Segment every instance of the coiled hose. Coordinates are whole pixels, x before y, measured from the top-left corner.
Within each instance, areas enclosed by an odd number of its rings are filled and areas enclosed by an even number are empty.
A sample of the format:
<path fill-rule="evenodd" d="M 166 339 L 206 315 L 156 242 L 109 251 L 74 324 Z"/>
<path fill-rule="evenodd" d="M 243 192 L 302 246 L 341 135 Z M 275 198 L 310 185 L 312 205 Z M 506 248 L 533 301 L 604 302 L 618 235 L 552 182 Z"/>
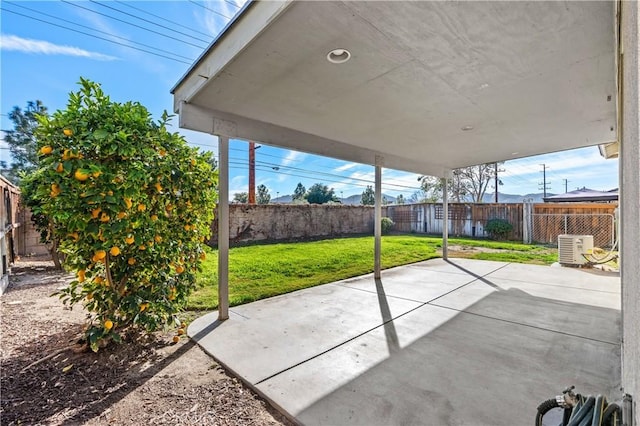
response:
<path fill-rule="evenodd" d="M 567 426 L 622 426 L 621 415 L 621 410 L 619 405 L 615 403 L 608 403 L 605 397 L 601 395 L 589 396 L 585 399 L 581 398 L 577 405 L 573 408 L 572 413 Z"/>

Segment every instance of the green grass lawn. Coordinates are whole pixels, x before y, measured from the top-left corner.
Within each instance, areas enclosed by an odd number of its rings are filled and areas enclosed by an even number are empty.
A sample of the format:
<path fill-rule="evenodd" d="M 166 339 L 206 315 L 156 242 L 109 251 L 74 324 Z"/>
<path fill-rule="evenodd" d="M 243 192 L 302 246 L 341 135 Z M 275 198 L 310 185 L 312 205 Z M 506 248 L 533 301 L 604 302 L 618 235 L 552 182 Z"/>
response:
<path fill-rule="evenodd" d="M 232 248 L 230 252 L 229 289 L 231 306 L 236 305 L 313 286 L 373 272 L 373 237 L 356 237 L 307 242 L 260 245 Z M 483 241 L 467 239 L 449 239 L 450 245 L 500 250 L 500 252 L 469 252 L 460 257 L 526 263 L 551 264 L 557 259 L 550 249 L 510 242 Z M 382 267 L 387 268 L 439 257 L 437 250 L 441 248 L 441 238 L 412 235 L 382 236 Z M 199 287 L 189 298 L 187 309 L 198 310 L 208 310 L 217 308 L 217 250 L 210 250 L 198 277 Z"/>

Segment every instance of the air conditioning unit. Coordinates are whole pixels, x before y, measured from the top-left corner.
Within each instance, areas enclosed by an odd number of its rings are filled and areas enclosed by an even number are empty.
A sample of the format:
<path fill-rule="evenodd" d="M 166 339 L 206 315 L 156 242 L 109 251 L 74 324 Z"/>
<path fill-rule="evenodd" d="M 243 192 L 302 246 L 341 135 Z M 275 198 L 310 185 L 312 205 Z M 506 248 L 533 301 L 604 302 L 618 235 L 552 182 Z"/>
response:
<path fill-rule="evenodd" d="M 593 251 L 593 235 L 576 235 L 564 234 L 558 236 L 558 249 L 559 263 L 563 265 L 583 265 L 588 263 L 589 261 L 586 256 L 591 255 Z"/>

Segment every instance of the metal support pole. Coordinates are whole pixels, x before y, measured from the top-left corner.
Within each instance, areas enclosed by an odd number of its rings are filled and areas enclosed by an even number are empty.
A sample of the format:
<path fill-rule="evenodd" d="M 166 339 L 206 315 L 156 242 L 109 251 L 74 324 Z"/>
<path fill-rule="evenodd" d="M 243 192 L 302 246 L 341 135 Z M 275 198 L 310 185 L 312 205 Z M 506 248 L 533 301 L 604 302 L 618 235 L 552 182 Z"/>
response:
<path fill-rule="evenodd" d="M 224 136 L 219 136 L 219 180 L 218 185 L 219 189 L 218 212 L 218 319 L 222 321 L 229 318 L 229 295 L 228 282 L 229 260 L 229 158 L 228 154 L 229 142 L 229 138 Z"/>
<path fill-rule="evenodd" d="M 442 241 L 443 259 L 448 260 L 448 224 L 449 220 L 448 215 L 448 178 L 443 178 L 441 179 L 443 190 L 443 214 L 442 237 Z"/>
<path fill-rule="evenodd" d="M 381 176 L 382 174 L 381 167 L 376 158 L 375 173 L 375 188 L 374 223 L 374 278 L 380 278 L 381 274 L 381 226 L 382 217 L 381 202 L 382 198 L 381 191 Z"/>

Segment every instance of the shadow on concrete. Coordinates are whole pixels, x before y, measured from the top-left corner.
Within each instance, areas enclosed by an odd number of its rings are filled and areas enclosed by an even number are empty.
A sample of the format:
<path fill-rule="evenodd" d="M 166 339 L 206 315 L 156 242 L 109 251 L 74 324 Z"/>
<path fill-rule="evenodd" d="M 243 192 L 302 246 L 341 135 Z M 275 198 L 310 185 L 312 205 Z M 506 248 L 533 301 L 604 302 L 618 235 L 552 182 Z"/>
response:
<path fill-rule="evenodd" d="M 397 319 L 383 323 L 389 357 L 337 389 L 322 397 L 296 415 L 297 420 L 307 425 L 332 424 L 356 424 L 377 425 L 400 424 L 444 425 L 515 425 L 531 423 L 535 417 L 536 407 L 542 401 L 552 397 L 569 384 L 575 384 L 581 393 L 605 393 L 615 399 L 620 380 L 620 337 L 618 327 L 620 312 L 616 310 L 536 297 L 515 288 L 492 293 L 467 308 L 439 327 L 402 348 L 398 345 Z M 582 331 L 573 336 L 538 327 L 469 312 L 490 312 L 500 305 L 506 311 L 526 306 L 541 312 L 563 305 L 568 324 L 575 318 L 594 318 L 589 322 L 578 324 Z M 600 325 L 610 334 L 609 342 L 589 338 L 592 327 Z M 381 311 L 385 320 L 385 298 L 382 283 L 377 282 Z M 520 300 L 519 306 L 511 307 L 508 300 Z M 349 350 L 358 350 L 355 343 Z"/>

